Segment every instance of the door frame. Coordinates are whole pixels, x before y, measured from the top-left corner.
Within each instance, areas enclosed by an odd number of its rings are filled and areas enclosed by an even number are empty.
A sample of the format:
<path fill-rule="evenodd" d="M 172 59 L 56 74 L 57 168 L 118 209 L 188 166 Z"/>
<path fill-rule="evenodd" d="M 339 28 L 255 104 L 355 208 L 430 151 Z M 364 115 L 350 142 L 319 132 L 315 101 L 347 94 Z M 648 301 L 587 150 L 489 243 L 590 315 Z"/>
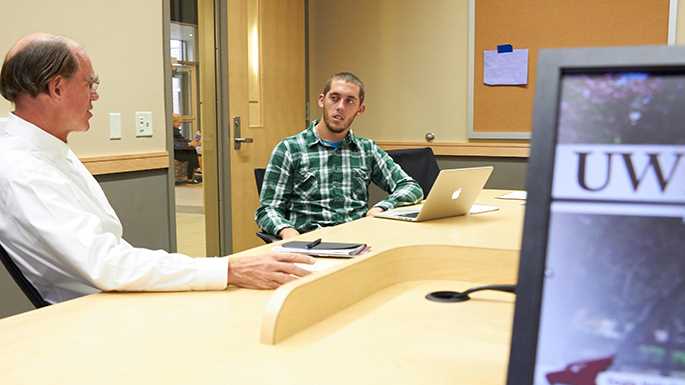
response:
<path fill-rule="evenodd" d="M 205 129 L 212 134 L 203 137 L 203 153 L 209 156 L 205 160 L 214 172 L 204 178 L 205 188 L 205 229 L 207 245 L 207 256 L 221 256 L 231 254 L 232 250 L 231 198 L 230 183 L 230 139 L 228 111 L 228 98 L 227 31 L 226 18 L 227 0 L 196 0 L 198 5 L 198 29 L 204 31 L 206 36 L 212 35 L 211 42 L 204 38 L 199 41 L 200 69 L 200 98 L 206 105 L 202 107 L 203 133 Z"/>
<path fill-rule="evenodd" d="M 200 3 L 206 6 L 213 3 L 213 20 L 208 15 L 202 21 L 213 21 L 213 42 L 208 49 L 200 50 L 200 99 L 214 105 L 206 110 L 211 113 L 202 113 L 207 109 L 201 107 L 199 114 L 203 122 L 203 159 L 207 168 L 216 171 L 216 177 L 204 177 L 205 196 L 206 234 L 214 234 L 206 237 L 208 255 L 230 255 L 233 250 L 232 220 L 231 167 L 232 126 L 229 105 L 230 100 L 228 79 L 229 71 L 229 29 L 228 0 L 198 0 L 198 30 L 202 29 L 200 25 Z M 171 127 L 171 65 L 168 53 L 170 49 L 170 5 L 168 1 L 163 1 L 163 16 L 164 20 L 163 31 L 166 124 L 167 128 L 167 148 L 173 150 L 173 137 Z M 304 56 L 304 83 L 305 122 L 308 118 L 309 70 L 308 34 L 309 18 L 309 0 L 302 0 L 304 4 Z M 168 174 L 169 198 L 169 234 L 172 245 L 171 250 L 176 251 L 176 230 L 174 180 L 173 167 L 170 167 Z M 213 64 L 213 71 L 203 68 L 203 62 Z M 210 245 L 211 237 L 218 238 L 216 245 Z M 212 80 L 202 80 L 206 75 L 213 76 Z M 214 152 L 215 156 L 208 156 L 207 152 Z M 170 155 L 170 164 L 173 165 L 173 157 Z M 204 94 L 214 86 L 209 95 Z M 211 130 L 212 135 L 206 135 Z"/>
<path fill-rule="evenodd" d="M 163 58 L 164 94 L 164 106 L 166 141 L 166 147 L 169 159 L 169 166 L 167 169 L 167 184 L 168 216 L 167 218 L 169 242 L 169 252 L 177 252 L 176 221 L 175 198 L 175 172 L 173 152 L 173 134 L 172 123 L 173 119 L 172 114 L 173 109 L 172 102 L 171 62 L 170 53 L 170 28 L 171 18 L 169 1 L 162 1 L 162 42 L 163 50 L 162 54 Z"/>
<path fill-rule="evenodd" d="M 217 112 L 217 128 L 218 155 L 219 195 L 219 228 L 220 250 L 222 255 L 231 254 L 233 250 L 231 194 L 230 182 L 231 178 L 231 159 L 230 147 L 231 143 L 230 122 L 228 76 L 229 71 L 228 54 L 229 50 L 228 43 L 228 0 L 214 0 L 215 6 L 215 27 L 216 54 L 216 84 L 217 96 L 216 100 Z"/>
<path fill-rule="evenodd" d="M 213 40 L 210 45 L 210 49 L 203 50 L 198 47 L 200 87 L 200 100 L 206 100 L 212 104 L 207 114 L 203 114 L 202 106 L 197 114 L 202 121 L 203 139 L 203 158 L 206 168 L 202 173 L 215 172 L 215 178 L 204 174 L 205 205 L 207 252 L 207 256 L 222 256 L 232 254 L 231 198 L 230 183 L 230 142 L 228 100 L 228 54 L 227 0 L 196 0 L 198 4 L 198 32 L 200 29 L 201 5 L 212 6 L 213 18 L 204 18 L 202 22 L 212 22 L 210 28 L 213 32 Z M 162 2 L 162 34 L 165 107 L 166 149 L 169 155 L 169 165 L 167 175 L 167 183 L 169 252 L 177 252 L 175 196 L 175 175 L 173 154 L 172 105 L 171 97 L 172 93 L 170 47 L 170 31 L 171 15 L 169 0 Z M 217 214 L 207 215 L 207 211 L 213 211 Z M 215 156 L 206 156 L 214 152 Z M 215 238 L 219 242 L 211 242 Z M 208 236 L 211 231 L 214 235 Z"/>

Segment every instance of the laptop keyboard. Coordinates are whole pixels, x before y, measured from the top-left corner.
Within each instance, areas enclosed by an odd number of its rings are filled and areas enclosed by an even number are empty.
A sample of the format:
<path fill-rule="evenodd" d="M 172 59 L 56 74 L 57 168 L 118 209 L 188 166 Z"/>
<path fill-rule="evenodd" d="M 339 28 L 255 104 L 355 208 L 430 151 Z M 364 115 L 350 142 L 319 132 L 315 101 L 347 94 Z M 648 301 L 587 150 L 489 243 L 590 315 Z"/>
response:
<path fill-rule="evenodd" d="M 415 218 L 417 217 L 419 213 L 417 212 L 411 212 L 413 213 L 399 214 L 398 216 L 409 218 Z"/>

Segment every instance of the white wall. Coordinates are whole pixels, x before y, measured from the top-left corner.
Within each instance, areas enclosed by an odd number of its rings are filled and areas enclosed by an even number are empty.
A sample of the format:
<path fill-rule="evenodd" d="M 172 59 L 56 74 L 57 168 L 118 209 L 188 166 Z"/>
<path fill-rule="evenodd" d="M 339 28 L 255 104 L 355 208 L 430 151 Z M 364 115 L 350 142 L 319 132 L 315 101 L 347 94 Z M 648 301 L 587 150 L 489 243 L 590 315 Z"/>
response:
<path fill-rule="evenodd" d="M 21 37 L 29 33 L 39 31 L 68 36 L 77 41 L 86 49 L 101 80 L 99 91 L 100 100 L 94 103 L 94 117 L 91 121 L 91 130 L 86 134 L 76 133 L 69 137 L 70 146 L 80 156 L 125 154 L 164 151 L 166 147 L 164 116 L 163 29 L 163 1 L 109 0 L 63 0 L 59 1 L 37 0 L 14 1 L 3 7 L 0 28 L 0 53 L 3 57 L 12 45 Z M 154 136 L 150 138 L 135 138 L 134 111 L 152 111 Z M 110 141 L 108 112 L 120 112 L 122 117 L 122 140 Z M 0 116 L 6 116 L 13 106 L 0 97 Z"/>

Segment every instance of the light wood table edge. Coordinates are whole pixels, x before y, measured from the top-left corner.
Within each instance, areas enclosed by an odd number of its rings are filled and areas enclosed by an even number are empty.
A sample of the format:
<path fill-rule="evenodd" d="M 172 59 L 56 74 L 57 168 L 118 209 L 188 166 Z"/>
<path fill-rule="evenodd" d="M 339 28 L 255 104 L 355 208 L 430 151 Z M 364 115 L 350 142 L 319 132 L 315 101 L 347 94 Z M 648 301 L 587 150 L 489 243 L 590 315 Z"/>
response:
<path fill-rule="evenodd" d="M 454 280 L 476 282 L 487 284 L 497 283 L 502 284 L 515 283 L 518 264 L 518 251 L 443 245 L 401 246 L 365 256 L 357 257 L 346 263 L 326 271 L 294 281 L 277 289 L 267 304 L 261 320 L 260 343 L 274 345 L 320 321 L 325 319 L 371 295 L 389 286 L 404 282 L 422 280 Z"/>

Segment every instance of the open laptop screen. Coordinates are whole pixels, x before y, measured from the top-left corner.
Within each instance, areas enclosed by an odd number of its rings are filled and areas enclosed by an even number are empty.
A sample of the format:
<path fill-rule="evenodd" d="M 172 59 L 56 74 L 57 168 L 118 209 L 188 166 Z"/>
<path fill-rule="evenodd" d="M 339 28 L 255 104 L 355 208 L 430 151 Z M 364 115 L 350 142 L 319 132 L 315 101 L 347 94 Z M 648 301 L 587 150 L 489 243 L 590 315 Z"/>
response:
<path fill-rule="evenodd" d="M 509 384 L 630 385 L 685 385 L 685 65 L 633 65 L 628 68 L 606 65 L 594 65 L 589 59 L 586 68 L 579 68 L 578 61 L 565 70 L 560 63 L 554 86 L 556 104 L 551 112 L 542 113 L 536 103 L 536 122 L 549 121 L 554 127 L 534 127 L 551 131 L 535 137 L 533 151 L 539 150 L 538 159 L 531 159 L 531 167 L 540 167 L 548 180 L 530 185 L 527 217 L 532 209 L 543 213 L 526 220 L 509 379 Z M 546 86 L 538 82 L 538 91 Z M 540 165 L 544 157 L 549 165 Z M 578 54 L 581 62 L 587 55 Z"/>

